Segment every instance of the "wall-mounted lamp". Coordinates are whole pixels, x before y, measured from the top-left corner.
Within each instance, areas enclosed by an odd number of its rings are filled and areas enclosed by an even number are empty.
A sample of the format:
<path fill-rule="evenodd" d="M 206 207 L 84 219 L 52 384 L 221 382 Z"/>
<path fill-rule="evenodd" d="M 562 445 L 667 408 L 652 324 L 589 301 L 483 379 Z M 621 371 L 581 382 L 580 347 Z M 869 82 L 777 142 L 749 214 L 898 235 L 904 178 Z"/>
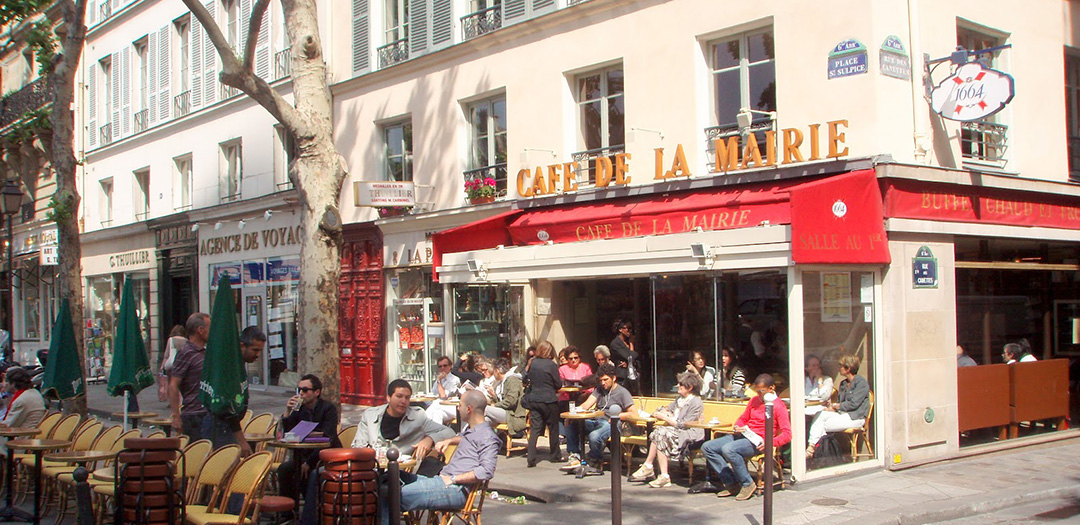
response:
<path fill-rule="evenodd" d="M 742 107 L 736 115 L 738 128 L 741 130 L 746 130 L 751 127 L 753 120 L 754 114 L 768 116 L 770 121 L 776 121 L 777 112 L 773 111 L 768 112 L 764 111 L 754 110 L 747 107 Z"/>
<path fill-rule="evenodd" d="M 478 280 L 486 280 L 487 274 L 486 268 L 480 260 L 476 259 L 468 259 L 467 264 L 468 270 L 476 276 Z"/>
<path fill-rule="evenodd" d="M 712 266 L 713 262 L 713 254 L 710 248 L 703 243 L 691 243 L 690 247 L 691 249 L 691 254 L 693 258 L 698 259 L 700 265 L 706 267 Z"/>
<path fill-rule="evenodd" d="M 273 210 L 266 210 L 264 213 L 264 218 L 266 221 L 270 221 L 273 215 Z"/>
<path fill-rule="evenodd" d="M 223 223 L 219 221 L 215 223 L 214 230 L 216 231 L 221 229 L 223 225 Z"/>
<path fill-rule="evenodd" d="M 246 221 L 242 219 L 238 222 L 238 228 L 239 230 L 243 230 L 244 229 L 246 225 Z"/>
<path fill-rule="evenodd" d="M 194 223 L 191 227 L 191 232 L 198 232 L 200 228 L 200 224 L 198 223 Z"/>

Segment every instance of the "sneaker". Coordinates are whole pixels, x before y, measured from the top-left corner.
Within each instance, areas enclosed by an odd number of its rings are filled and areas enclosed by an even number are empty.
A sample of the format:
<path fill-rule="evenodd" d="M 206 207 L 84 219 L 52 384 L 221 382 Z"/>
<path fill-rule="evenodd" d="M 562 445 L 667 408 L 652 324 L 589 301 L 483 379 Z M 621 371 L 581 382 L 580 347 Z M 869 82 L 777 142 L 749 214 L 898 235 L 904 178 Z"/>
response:
<path fill-rule="evenodd" d="M 669 475 L 665 474 L 662 474 L 648 484 L 650 487 L 657 488 L 663 488 L 670 487 L 672 484 Z"/>
<path fill-rule="evenodd" d="M 736 501 L 744 501 L 750 499 L 755 493 L 757 489 L 755 484 L 751 483 L 751 485 L 743 486 L 736 497 Z"/>
<path fill-rule="evenodd" d="M 603 470 L 599 466 L 591 464 L 584 464 L 583 475 L 586 476 L 599 476 L 603 475 Z"/>
<path fill-rule="evenodd" d="M 560 470 L 566 472 L 572 472 L 578 469 L 581 464 L 580 458 L 575 454 L 571 454 L 567 462 L 564 466 L 560 467 Z"/>
<path fill-rule="evenodd" d="M 721 490 L 721 488 L 710 481 L 702 481 L 692 486 L 687 490 L 688 494 L 711 493 L 715 493 Z"/>
<path fill-rule="evenodd" d="M 634 482 L 642 482 L 648 480 L 654 476 L 654 469 L 652 465 L 644 464 L 632 474 L 629 481 Z"/>

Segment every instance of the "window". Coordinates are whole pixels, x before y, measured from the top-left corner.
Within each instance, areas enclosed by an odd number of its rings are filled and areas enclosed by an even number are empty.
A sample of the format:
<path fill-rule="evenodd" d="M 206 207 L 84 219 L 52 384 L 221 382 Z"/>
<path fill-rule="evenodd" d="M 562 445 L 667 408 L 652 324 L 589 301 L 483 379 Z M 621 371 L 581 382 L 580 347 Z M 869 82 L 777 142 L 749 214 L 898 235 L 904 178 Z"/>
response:
<path fill-rule="evenodd" d="M 146 36 L 133 44 L 135 52 L 137 64 L 137 93 L 135 98 L 136 106 L 136 110 L 134 114 L 134 121 L 135 133 L 141 132 L 148 128 L 149 120 L 149 65 L 148 45 Z"/>
<path fill-rule="evenodd" d="M 411 121 L 405 121 L 385 126 L 383 130 L 386 160 L 386 180 L 393 181 L 413 181 L 412 164 L 412 130 Z"/>
<path fill-rule="evenodd" d="M 274 175 L 275 189 L 279 191 L 291 189 L 293 186 L 289 176 L 289 165 L 295 157 L 295 144 L 292 134 L 285 130 L 283 126 L 275 125 L 274 128 L 275 138 L 274 161 Z"/>
<path fill-rule="evenodd" d="M 475 103 L 468 107 L 468 115 L 470 126 L 470 141 L 469 170 L 465 174 L 465 180 L 493 178 L 496 182 L 496 191 L 498 195 L 505 195 L 507 187 L 507 129 L 505 96 L 500 96 Z"/>
<path fill-rule="evenodd" d="M 100 223 L 103 228 L 111 227 L 113 220 L 113 180 L 111 177 L 100 181 L 101 192 L 100 207 Z"/>
<path fill-rule="evenodd" d="M 111 58 L 100 60 L 99 64 L 102 72 L 103 86 L 104 113 L 102 119 L 105 123 L 100 128 L 100 144 L 106 145 L 112 142 L 113 137 L 117 134 L 119 130 L 114 130 L 111 121 L 114 108 L 113 92 L 116 79 L 113 73 L 113 66 Z"/>
<path fill-rule="evenodd" d="M 461 19 L 462 23 L 462 30 L 463 38 L 467 40 L 490 32 L 501 28 L 503 12 L 501 4 L 501 0 L 472 0 L 471 3 L 472 12 Z"/>
<path fill-rule="evenodd" d="M 142 221 L 147 219 L 149 214 L 150 188 L 150 173 L 149 168 L 134 172 L 134 189 L 133 193 L 135 216 L 136 221 Z"/>
<path fill-rule="evenodd" d="M 191 29 L 189 19 L 185 18 L 175 23 L 179 41 L 179 60 L 178 64 L 180 81 L 179 92 L 174 99 L 174 116 L 181 117 L 188 114 L 192 108 L 191 91 Z"/>
<path fill-rule="evenodd" d="M 961 123 L 961 150 L 964 161 L 983 161 L 1003 165 L 1005 152 L 1007 148 L 1007 126 L 1001 123 L 1001 112 L 977 121 Z M 957 26 L 957 45 L 969 50 L 981 50 L 1002 45 L 1004 40 L 969 28 Z M 988 67 L 999 69 L 998 65 L 1000 50 L 989 53 L 982 53 L 974 58 Z"/>
<path fill-rule="evenodd" d="M 219 197 L 224 202 L 239 200 L 241 193 L 242 161 L 242 150 L 240 140 L 220 144 L 219 177 Z"/>
<path fill-rule="evenodd" d="M 408 0 L 385 0 L 385 43 L 391 43 L 408 38 L 408 23 L 409 19 L 408 4 Z"/>
<path fill-rule="evenodd" d="M 174 183 L 173 192 L 174 209 L 178 211 L 190 209 L 192 205 L 191 199 L 192 167 L 192 159 L 191 154 L 174 158 L 174 175 L 173 179 Z"/>
<path fill-rule="evenodd" d="M 226 37 L 230 45 L 235 51 L 240 52 L 239 24 L 238 0 L 228 0 L 223 3 L 226 19 Z"/>
<path fill-rule="evenodd" d="M 715 91 L 716 124 L 722 127 L 735 127 L 736 116 L 742 108 L 765 112 L 776 111 L 775 59 L 772 29 L 766 29 L 734 36 L 711 45 L 711 65 Z M 755 114 L 753 120 L 757 122 L 769 117 Z"/>
<path fill-rule="evenodd" d="M 1066 107 L 1068 150 L 1068 162 L 1071 181 L 1075 182 L 1080 181 L 1080 56 L 1067 52 L 1065 56 Z"/>
<path fill-rule="evenodd" d="M 578 183 L 596 183 L 596 158 L 609 156 L 622 152 L 625 141 L 624 79 L 622 66 L 620 65 L 579 76 L 575 82 L 575 91 L 578 108 L 579 130 L 579 142 L 585 150 L 573 154 L 574 161 L 578 162 Z"/>

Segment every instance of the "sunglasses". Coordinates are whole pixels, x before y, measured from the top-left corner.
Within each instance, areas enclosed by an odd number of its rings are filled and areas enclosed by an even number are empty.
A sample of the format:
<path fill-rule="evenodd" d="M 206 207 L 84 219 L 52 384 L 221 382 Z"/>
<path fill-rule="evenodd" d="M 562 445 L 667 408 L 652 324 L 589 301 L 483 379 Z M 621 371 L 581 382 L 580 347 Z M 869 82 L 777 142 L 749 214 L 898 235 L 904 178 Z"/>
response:
<path fill-rule="evenodd" d="M 296 390 L 298 394 L 302 394 L 314 390 L 313 388 L 303 387 L 297 387 Z"/>
<path fill-rule="evenodd" d="M 579 361 L 580 359 L 580 357 L 578 356 L 571 356 L 567 359 L 575 361 Z"/>

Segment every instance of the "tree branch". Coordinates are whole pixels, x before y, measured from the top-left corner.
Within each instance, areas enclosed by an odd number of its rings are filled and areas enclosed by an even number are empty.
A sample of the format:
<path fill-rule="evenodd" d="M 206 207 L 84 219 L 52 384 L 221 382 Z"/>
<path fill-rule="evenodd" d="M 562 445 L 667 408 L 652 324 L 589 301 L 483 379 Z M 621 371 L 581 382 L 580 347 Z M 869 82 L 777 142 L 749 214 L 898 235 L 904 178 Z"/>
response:
<path fill-rule="evenodd" d="M 253 72 L 253 64 L 256 46 L 260 31 L 262 20 L 269 5 L 269 0 L 257 0 L 252 9 L 244 50 L 243 67 L 246 71 Z"/>

